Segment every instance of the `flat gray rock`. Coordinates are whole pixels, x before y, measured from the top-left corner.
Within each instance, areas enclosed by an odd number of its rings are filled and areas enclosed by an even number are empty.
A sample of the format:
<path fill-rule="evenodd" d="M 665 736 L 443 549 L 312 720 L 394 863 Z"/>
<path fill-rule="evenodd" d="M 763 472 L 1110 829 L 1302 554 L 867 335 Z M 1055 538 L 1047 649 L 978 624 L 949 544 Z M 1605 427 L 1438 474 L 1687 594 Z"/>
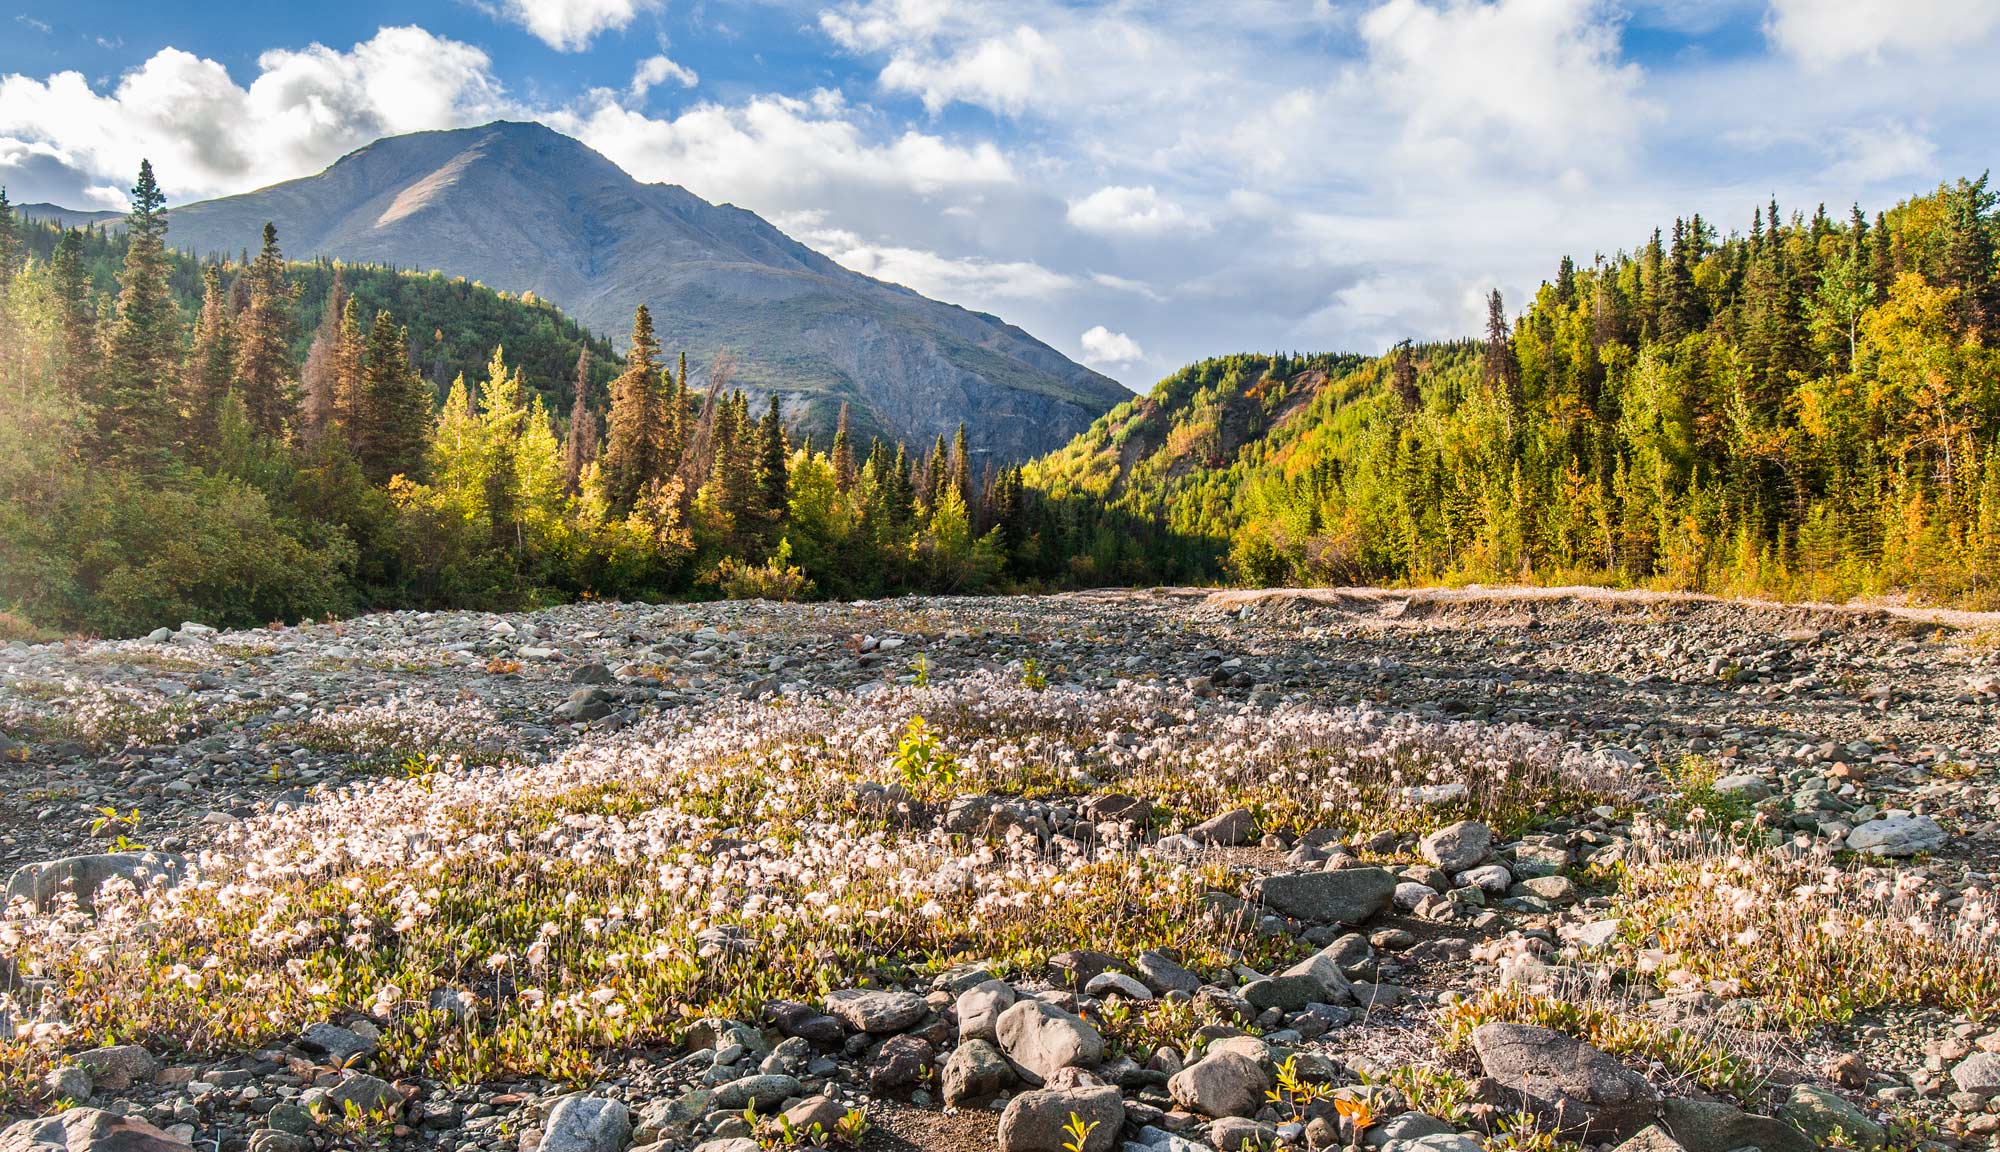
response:
<path fill-rule="evenodd" d="M 1374 866 L 1330 871 L 1285 873 L 1262 878 L 1253 887 L 1253 898 L 1269 911 L 1315 923 L 1362 924 L 1390 910 L 1398 880 L 1392 873 Z"/>
<path fill-rule="evenodd" d="M 1489 1023 L 1474 1030 L 1472 1040 L 1486 1074 L 1498 1082 L 1521 1108 L 1546 1119 L 1566 1134 L 1594 1141 L 1624 1137 L 1648 1125 L 1660 1111 L 1663 1095 L 1649 1082 L 1603 1051 L 1551 1029 L 1525 1024 Z"/>

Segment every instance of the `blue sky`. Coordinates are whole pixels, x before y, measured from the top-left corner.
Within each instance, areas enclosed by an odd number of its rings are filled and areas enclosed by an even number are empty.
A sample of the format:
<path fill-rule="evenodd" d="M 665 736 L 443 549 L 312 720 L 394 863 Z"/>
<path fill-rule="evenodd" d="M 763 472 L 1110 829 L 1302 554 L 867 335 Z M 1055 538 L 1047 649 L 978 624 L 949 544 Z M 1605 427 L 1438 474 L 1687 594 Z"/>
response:
<path fill-rule="evenodd" d="M 851 267 L 1002 316 L 1137 388 L 1198 356 L 1248 349 L 1378 350 L 1396 339 L 1472 333 L 1492 286 L 1518 305 L 1561 257 L 1629 247 L 1680 212 L 1738 227 L 1771 194 L 1789 207 L 1880 207 L 1991 163 L 2000 3 L 1974 0 L 1250 0 L 1197 4 L 1063 0 L 512 0 L 276 5 L 21 0 L 0 37 L 0 179 L 15 200 L 116 207 L 140 156 L 152 158 L 172 199 L 184 202 L 308 174 L 379 135 L 507 118 L 541 120 L 586 141 L 637 175 L 752 209 Z"/>

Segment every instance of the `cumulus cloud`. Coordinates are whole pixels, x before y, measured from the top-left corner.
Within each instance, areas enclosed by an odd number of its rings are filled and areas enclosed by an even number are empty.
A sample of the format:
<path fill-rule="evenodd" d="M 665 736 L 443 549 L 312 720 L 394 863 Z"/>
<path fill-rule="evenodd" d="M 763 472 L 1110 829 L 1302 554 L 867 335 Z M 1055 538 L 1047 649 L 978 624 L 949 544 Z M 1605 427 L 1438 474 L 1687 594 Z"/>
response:
<path fill-rule="evenodd" d="M 1083 360 L 1088 364 L 1115 367 L 1127 367 L 1144 360 L 1144 353 L 1137 341 L 1122 332 L 1112 332 L 1101 324 L 1084 331 L 1079 339 Z"/>
<path fill-rule="evenodd" d="M 908 52 L 898 54 L 879 74 L 885 89 L 916 94 L 933 114 L 954 101 L 962 101 L 1009 113 L 1021 112 L 1035 93 L 1045 87 L 1061 67 L 1061 55 L 1032 27 L 1020 26 L 1005 35 L 983 39 L 961 51 L 942 56 L 926 56 Z"/>
<path fill-rule="evenodd" d="M 1362 17 L 1359 29 L 1369 51 L 1368 82 L 1403 114 L 1403 143 L 1426 162 L 1455 165 L 1459 157 L 1476 157 L 1516 164 L 1569 166 L 1621 156 L 1652 111 L 1640 95 L 1643 74 L 1637 65 L 1622 60 L 1616 23 L 1598 0 L 1389 0 Z"/>
<path fill-rule="evenodd" d="M 1887 57 L 1925 57 L 1977 46 L 2000 26 L 2000 6 L 1989 0 L 1772 0 L 1765 31 L 1773 44 L 1812 67 L 1823 68 L 1851 60 L 1880 60 Z"/>
<path fill-rule="evenodd" d="M 926 295 L 988 310 L 1002 303 L 1053 299 L 1077 287 L 1075 278 L 1030 261 L 947 256 L 934 251 L 868 239 L 853 231 L 828 224 L 825 211 L 811 210 L 777 216 L 775 224 L 851 270 L 912 289 Z"/>
<path fill-rule="evenodd" d="M 1102 188 L 1079 200 L 1070 202 L 1066 215 L 1070 224 L 1084 231 L 1110 235 L 1157 236 L 1166 233 L 1206 229 L 1206 222 L 1192 215 L 1175 202 L 1161 196 L 1152 185 L 1137 187 L 1111 186 Z"/>
<path fill-rule="evenodd" d="M 539 40 L 558 51 L 577 52 L 586 49 L 599 33 L 626 28 L 640 12 L 658 10 L 661 0 L 504 0 L 493 11 L 500 18 L 523 27 Z"/>
<path fill-rule="evenodd" d="M 1937 145 L 1922 132 L 1901 121 L 1888 120 L 1842 129 L 1837 136 L 1829 174 L 1840 181 L 1866 184 L 1913 176 L 1921 179 L 1934 174 Z"/>
<path fill-rule="evenodd" d="M 64 71 L 40 80 L 17 74 L 0 78 L 0 135 L 57 149 L 83 179 L 126 186 L 142 158 L 151 159 L 171 197 L 180 200 L 258 186 L 315 171 L 344 153 L 384 135 L 481 122 L 514 108 L 490 70 L 490 59 L 479 49 L 412 27 L 386 28 L 344 53 L 315 43 L 302 50 L 272 50 L 258 57 L 259 74 L 247 88 L 237 84 L 221 64 L 175 48 L 164 48 L 101 93 L 79 72 Z"/>
<path fill-rule="evenodd" d="M 685 88 L 695 87 L 699 82 L 698 74 L 662 54 L 653 56 L 641 61 L 635 70 L 634 77 L 629 89 L 631 97 L 636 100 L 643 99 L 652 88 L 670 80 Z"/>
<path fill-rule="evenodd" d="M 1016 177 L 1008 158 L 989 141 L 966 146 L 910 129 L 886 141 L 871 138 L 837 92 L 822 91 L 807 99 L 770 95 L 756 96 L 737 106 L 705 101 L 671 118 L 653 117 L 609 101 L 581 113 L 561 112 L 544 117 L 555 127 L 573 133 L 642 180 L 680 182 L 705 197 L 777 210 L 809 206 L 804 201 L 831 186 L 908 189 L 920 193 L 1012 183 Z"/>

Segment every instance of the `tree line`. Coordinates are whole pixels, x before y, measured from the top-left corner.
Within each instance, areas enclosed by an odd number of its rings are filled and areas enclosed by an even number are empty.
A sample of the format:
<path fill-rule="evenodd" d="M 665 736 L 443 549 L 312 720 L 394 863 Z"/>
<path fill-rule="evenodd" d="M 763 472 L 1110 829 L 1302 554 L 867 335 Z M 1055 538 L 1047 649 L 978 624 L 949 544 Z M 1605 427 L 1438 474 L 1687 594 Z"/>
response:
<path fill-rule="evenodd" d="M 15 631 L 70 630 L 128 633 L 189 618 L 240 625 L 399 606 L 514 608 L 580 597 L 876 595 L 909 590 L 975 590 L 1008 579 L 1009 552 L 1032 560 L 1018 469 L 974 469 L 964 431 L 925 450 L 849 439 L 845 409 L 831 444 L 793 443 L 777 396 L 756 412 L 719 358 L 703 390 L 691 388 L 685 354 L 670 364 L 641 305 L 623 361 L 545 303 L 392 269 L 287 261 L 269 224 L 254 255 L 203 262 L 169 248 L 168 210 L 150 164 L 142 164 L 122 233 L 19 221 L 0 191 L 0 570 L 0 606 Z M 462 326 L 492 338 L 482 364 L 466 368 Z M 503 340 L 518 338 L 536 348 L 532 377 Z M 413 332 L 401 302 L 430 328 Z"/>
<path fill-rule="evenodd" d="M 1567 257 L 1516 318 L 1493 292 L 1485 338 L 1431 345 L 1403 343 L 1376 359 L 1231 356 L 1189 367 L 1027 472 L 1030 489 L 1058 500 L 1093 498 L 1140 524 L 1152 545 L 1128 549 L 1121 580 L 1150 579 L 1168 566 L 1253 584 L 1514 580 L 1603 583 L 1831 599 L 1901 593 L 1936 602 L 2000 604 L 2000 280 L 1996 280 L 1995 196 L 1984 177 L 1950 183 L 1877 214 L 1784 213 L 1775 201 L 1752 210 L 1747 229 L 1723 235 L 1699 214 L 1652 233 L 1637 249 L 1581 264 Z"/>

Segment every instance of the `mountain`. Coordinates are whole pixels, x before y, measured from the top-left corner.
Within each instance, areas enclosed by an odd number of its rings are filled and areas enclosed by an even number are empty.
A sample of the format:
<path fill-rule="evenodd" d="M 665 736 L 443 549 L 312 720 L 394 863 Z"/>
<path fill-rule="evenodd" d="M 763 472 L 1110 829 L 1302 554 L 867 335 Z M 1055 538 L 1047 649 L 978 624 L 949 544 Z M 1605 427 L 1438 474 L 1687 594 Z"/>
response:
<path fill-rule="evenodd" d="M 48 221 L 64 227 L 83 227 L 89 225 L 117 224 L 121 225 L 125 218 L 125 213 L 113 211 L 93 211 L 72 209 L 46 202 L 14 205 L 15 213 L 22 218 Z"/>
<path fill-rule="evenodd" d="M 677 185 L 643 184 L 585 145 L 537 123 L 496 122 L 485 126 L 385 138 L 347 155 L 319 174 L 252 192 L 170 209 L 170 243 L 203 254 L 254 249 L 263 223 L 273 221 L 288 256 L 320 255 L 430 269 L 549 299 L 597 331 L 623 336 L 637 304 L 648 304 L 667 354 L 685 350 L 699 383 L 718 352 L 733 358 L 730 383 L 762 396 L 778 392 L 793 426 L 825 436 L 846 400 L 857 437 L 879 434 L 920 447 L 966 423 L 973 446 L 997 460 L 1021 460 L 1060 446 L 1131 393 L 996 317 L 940 302 L 844 268 L 742 208 L 710 204 Z"/>

